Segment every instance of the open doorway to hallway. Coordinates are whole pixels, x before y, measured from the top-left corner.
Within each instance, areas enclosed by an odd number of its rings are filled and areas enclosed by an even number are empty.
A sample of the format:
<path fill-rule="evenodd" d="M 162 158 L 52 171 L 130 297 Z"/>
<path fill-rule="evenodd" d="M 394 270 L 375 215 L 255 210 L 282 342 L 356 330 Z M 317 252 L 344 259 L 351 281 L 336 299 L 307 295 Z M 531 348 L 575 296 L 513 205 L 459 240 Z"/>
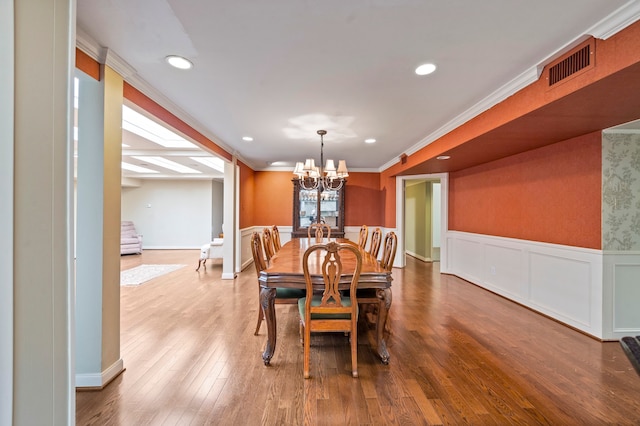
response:
<path fill-rule="evenodd" d="M 439 179 L 406 179 L 405 184 L 404 207 L 404 246 L 406 254 L 426 262 L 435 262 L 440 261 L 441 239 L 441 185 Z"/>
<path fill-rule="evenodd" d="M 448 173 L 443 173 L 406 176 L 396 176 L 396 222 L 398 238 L 398 254 L 396 258 L 396 266 L 404 267 L 406 254 L 422 261 L 430 262 L 439 261 L 441 273 L 448 270 L 447 253 L 447 241 L 445 237 L 448 227 Z"/>

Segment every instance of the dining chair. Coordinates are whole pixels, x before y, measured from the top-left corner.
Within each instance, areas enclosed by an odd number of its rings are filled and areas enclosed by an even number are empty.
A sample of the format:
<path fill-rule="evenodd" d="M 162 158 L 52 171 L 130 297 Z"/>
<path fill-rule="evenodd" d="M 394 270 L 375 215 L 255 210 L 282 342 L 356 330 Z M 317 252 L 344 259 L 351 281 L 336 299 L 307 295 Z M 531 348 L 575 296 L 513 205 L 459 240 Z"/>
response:
<path fill-rule="evenodd" d="M 310 247 L 305 251 L 302 262 L 306 286 L 306 296 L 298 301 L 300 317 L 300 333 L 303 337 L 304 355 L 304 379 L 310 378 L 310 344 L 311 332 L 348 332 L 350 337 L 352 365 L 352 377 L 358 377 L 357 364 L 357 331 L 358 309 L 356 292 L 362 266 L 362 256 L 359 249 L 354 244 L 330 242 L 326 244 L 316 244 Z M 310 264 L 320 266 L 324 285 L 322 293 L 314 294 L 313 284 L 310 269 Z M 342 294 L 338 287 L 342 277 L 352 273 L 348 296 Z M 351 252 L 355 257 L 355 261 L 342 261 L 344 252 Z"/>
<path fill-rule="evenodd" d="M 383 268 L 390 272 L 392 269 L 394 261 L 397 248 L 397 237 L 395 233 L 391 231 L 392 232 L 387 233 L 384 240 L 382 257 L 381 258 L 380 263 Z"/>
<path fill-rule="evenodd" d="M 377 259 L 379 252 L 382 240 L 382 230 L 378 227 L 372 232 L 371 237 L 370 244 L 368 252 Z"/>
<path fill-rule="evenodd" d="M 331 231 L 331 227 L 325 223 L 313 223 L 309 225 L 308 232 L 308 238 L 310 239 L 313 237 L 315 237 L 316 242 L 321 242 L 323 238 L 330 238 Z"/>
<path fill-rule="evenodd" d="M 277 226 L 273 225 L 271 229 L 274 251 L 276 252 L 280 250 L 281 246 L 281 242 L 279 230 Z"/>
<path fill-rule="evenodd" d="M 257 277 L 259 279 L 261 272 L 267 268 L 260 235 L 258 232 L 252 232 L 250 243 Z M 275 304 L 297 304 L 299 299 L 305 296 L 306 292 L 302 289 L 276 288 L 276 295 Z M 258 288 L 259 301 L 258 318 L 255 330 L 254 335 L 258 335 L 261 324 L 264 318 L 264 313 L 260 301 L 260 296 L 261 288 L 258 280 Z"/>
<path fill-rule="evenodd" d="M 382 301 L 378 298 L 375 290 L 367 289 L 358 290 L 358 300 L 361 316 L 371 324 L 377 323 L 377 319 Z M 397 236 L 394 232 L 390 232 L 385 235 L 382 257 L 379 262 L 382 268 L 391 273 L 397 248 Z M 385 331 L 391 332 L 387 316 L 387 319 L 383 325 Z"/>
<path fill-rule="evenodd" d="M 363 249 L 365 249 L 368 237 L 368 229 L 367 225 L 362 225 L 359 232 L 358 245 L 359 246 Z"/>
<path fill-rule="evenodd" d="M 275 253 L 273 238 L 271 232 L 270 228 L 264 227 L 262 234 L 262 240 L 264 251 L 266 258 L 267 262 L 269 262 Z"/>

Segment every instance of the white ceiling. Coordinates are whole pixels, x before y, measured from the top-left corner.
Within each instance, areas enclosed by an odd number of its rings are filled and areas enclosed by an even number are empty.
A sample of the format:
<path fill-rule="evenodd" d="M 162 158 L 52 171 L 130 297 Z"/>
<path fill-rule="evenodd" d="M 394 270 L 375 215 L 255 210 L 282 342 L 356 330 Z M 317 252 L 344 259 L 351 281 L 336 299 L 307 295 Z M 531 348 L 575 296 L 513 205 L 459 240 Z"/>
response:
<path fill-rule="evenodd" d="M 624 0 L 446 0 L 271 0 L 77 0 L 78 45 L 86 50 L 105 48 L 132 68 L 125 79 L 221 146 L 257 170 L 273 168 L 272 163 L 283 161 L 292 169 L 294 162 L 312 156 L 319 160 L 320 142 L 315 130 L 326 129 L 325 158 L 346 159 L 350 170 L 378 171 L 396 162 L 400 154 L 413 152 L 536 79 L 542 66 L 589 34 L 603 38 L 637 19 L 639 2 Z M 195 68 L 185 71 L 171 68 L 163 58 L 176 53 L 191 60 Z M 428 61 L 438 65 L 435 74 L 420 77 L 414 74 L 415 67 Z M 365 138 L 376 138 L 376 144 L 364 144 Z M 253 136 L 253 142 L 243 142 L 242 136 Z"/>

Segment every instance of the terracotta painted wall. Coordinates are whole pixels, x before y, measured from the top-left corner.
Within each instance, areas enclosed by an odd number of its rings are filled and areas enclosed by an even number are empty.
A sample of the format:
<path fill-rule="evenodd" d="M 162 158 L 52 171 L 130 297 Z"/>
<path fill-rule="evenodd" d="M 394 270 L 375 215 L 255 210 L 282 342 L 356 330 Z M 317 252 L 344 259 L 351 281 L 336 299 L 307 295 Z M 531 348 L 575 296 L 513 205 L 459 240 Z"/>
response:
<path fill-rule="evenodd" d="M 253 172 L 248 167 L 246 171 L 241 168 L 241 228 L 274 224 L 284 226 L 292 226 L 293 197 L 292 172 L 269 172 L 259 171 Z M 359 173 L 355 172 L 350 174 L 347 185 L 345 207 L 345 226 L 359 226 L 363 224 L 379 225 L 383 223 L 384 205 L 382 192 L 378 189 L 379 179 L 379 173 Z M 253 213 L 246 212 L 242 204 L 252 204 Z"/>
<path fill-rule="evenodd" d="M 292 226 L 293 195 L 292 172 L 277 172 L 255 171 L 254 215 L 255 219 L 254 226 L 271 225 L 288 226 Z"/>
<path fill-rule="evenodd" d="M 347 182 L 345 193 L 345 226 L 360 226 L 364 224 L 378 226 L 383 225 L 384 211 L 384 199 L 379 187 L 379 173 L 350 173 Z"/>
<path fill-rule="evenodd" d="M 255 190 L 255 174 L 253 170 L 241 162 L 238 162 L 239 172 L 239 229 L 243 229 L 249 227 L 254 226 L 254 199 L 253 201 Z"/>
<path fill-rule="evenodd" d="M 96 80 L 100 81 L 100 64 L 84 52 L 81 50 L 76 48 L 75 65 L 78 69 L 82 71 Z"/>
<path fill-rule="evenodd" d="M 454 230 L 597 249 L 601 249 L 601 178 L 602 174 L 601 133 L 595 132 L 590 134 L 527 152 L 451 174 L 449 184 L 449 229 Z"/>
<path fill-rule="evenodd" d="M 504 182 L 503 193 L 491 193 L 488 200 L 475 195 L 476 200 L 466 194 L 456 193 L 452 196 L 461 201 L 450 207 L 457 229 L 499 235 L 518 236 L 522 238 L 588 247 L 601 248 L 600 228 L 601 214 L 593 199 L 594 193 L 601 191 L 600 177 L 595 178 L 593 168 L 588 170 L 592 187 L 586 188 L 587 182 L 580 183 L 575 192 L 567 194 L 567 200 L 563 199 L 562 181 L 564 164 L 553 157 L 556 151 L 570 148 L 574 142 L 565 141 L 536 152 L 546 153 L 551 157 L 535 159 L 543 169 L 549 169 L 549 178 L 544 178 L 531 170 L 519 172 L 514 165 L 510 171 L 503 169 L 510 162 L 516 164 L 520 161 L 533 161 L 534 151 L 456 173 L 458 188 L 468 190 L 484 185 L 487 190 L 491 189 L 487 180 L 494 172 L 499 180 L 510 174 L 519 180 L 520 188 L 513 182 Z M 597 56 L 597 66 L 592 70 L 565 82 L 557 90 L 549 91 L 543 78 L 529 86 L 418 151 L 408 156 L 406 164 L 397 163 L 382 172 L 380 176 L 380 186 L 384 199 L 386 227 L 396 227 L 395 206 L 395 176 L 407 174 L 408 170 L 474 138 L 486 133 L 530 112 L 549 104 L 579 89 L 595 83 L 617 72 L 640 62 L 640 21 L 631 25 L 607 40 L 596 40 Z M 517 193 L 526 193 L 538 189 L 540 182 L 553 178 L 559 179 L 537 196 L 538 204 L 528 205 L 533 201 L 522 197 Z M 511 191 L 515 197 L 505 205 L 511 214 L 519 213 L 522 223 L 516 223 L 517 217 L 487 206 L 489 199 L 506 203 L 507 191 Z M 576 157 L 569 156 L 569 163 L 576 173 L 586 173 L 574 162 L 578 158 L 585 159 L 585 153 L 576 153 Z M 530 230 L 527 221 L 536 210 L 545 216 L 535 217 L 536 226 Z M 491 210 L 483 213 L 469 201 L 482 203 Z M 577 175 L 563 176 L 567 185 L 571 185 Z M 590 197 L 588 201 L 575 199 L 575 194 L 583 193 Z M 480 181 L 473 184 L 470 179 L 462 180 L 463 176 L 476 176 Z M 472 218 L 463 210 L 471 208 L 479 217 Z M 497 219 L 505 221 L 506 229 L 502 230 L 496 224 Z M 583 203 L 586 207 L 578 217 L 574 209 L 579 209 Z M 595 157 L 589 156 L 589 167 L 595 167 Z M 478 223 L 484 216 L 491 224 Z M 544 200 L 555 203 L 547 206 L 540 203 Z M 596 148 L 589 146 L 589 153 Z M 584 224 L 587 228 L 581 228 L 579 224 Z M 570 230 L 576 230 L 572 236 Z"/>

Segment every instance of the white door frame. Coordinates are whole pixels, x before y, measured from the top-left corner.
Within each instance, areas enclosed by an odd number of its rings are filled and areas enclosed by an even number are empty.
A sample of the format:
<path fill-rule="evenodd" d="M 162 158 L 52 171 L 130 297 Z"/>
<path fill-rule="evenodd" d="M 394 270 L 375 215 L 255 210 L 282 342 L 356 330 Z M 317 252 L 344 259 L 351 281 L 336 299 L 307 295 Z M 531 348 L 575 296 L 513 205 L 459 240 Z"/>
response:
<path fill-rule="evenodd" d="M 405 195 L 405 181 L 410 180 L 422 179 L 429 180 L 439 180 L 441 184 L 442 199 L 441 200 L 441 238 L 440 261 L 440 271 L 445 273 L 448 269 L 447 244 L 446 234 L 448 227 L 448 173 L 437 173 L 433 174 L 429 174 L 402 176 L 396 176 L 396 227 L 398 239 L 398 253 L 394 265 L 398 267 L 405 267 L 405 248 L 404 243 L 405 237 L 404 233 Z"/>

